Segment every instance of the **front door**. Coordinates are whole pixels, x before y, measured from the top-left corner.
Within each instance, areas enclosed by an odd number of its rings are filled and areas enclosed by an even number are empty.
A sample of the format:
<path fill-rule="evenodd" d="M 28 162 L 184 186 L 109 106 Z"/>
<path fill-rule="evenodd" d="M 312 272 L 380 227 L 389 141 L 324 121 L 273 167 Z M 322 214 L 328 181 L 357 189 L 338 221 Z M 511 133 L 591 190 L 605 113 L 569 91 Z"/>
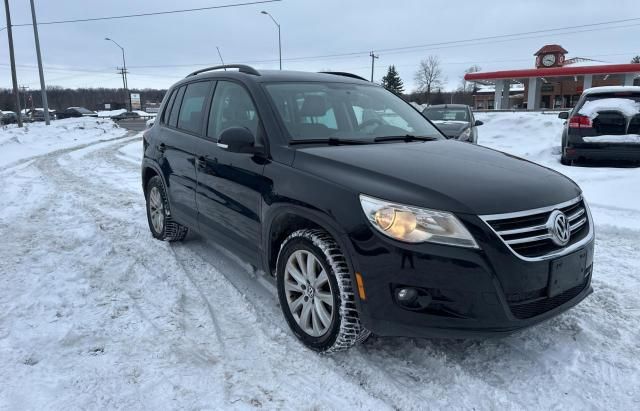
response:
<path fill-rule="evenodd" d="M 259 139 L 262 133 L 258 113 L 248 91 L 239 83 L 219 80 L 215 89 L 208 119 L 206 138 L 202 139 L 197 160 L 197 175 L 198 185 L 196 199 L 199 211 L 199 226 L 201 231 L 217 238 L 224 244 L 228 241 L 232 242 L 233 249 L 239 251 L 257 261 L 260 247 L 260 212 L 263 194 L 269 187 L 263 175 L 265 164 L 264 157 L 251 154 L 232 153 L 219 148 L 216 143 L 221 132 L 230 127 L 246 127 Z"/>

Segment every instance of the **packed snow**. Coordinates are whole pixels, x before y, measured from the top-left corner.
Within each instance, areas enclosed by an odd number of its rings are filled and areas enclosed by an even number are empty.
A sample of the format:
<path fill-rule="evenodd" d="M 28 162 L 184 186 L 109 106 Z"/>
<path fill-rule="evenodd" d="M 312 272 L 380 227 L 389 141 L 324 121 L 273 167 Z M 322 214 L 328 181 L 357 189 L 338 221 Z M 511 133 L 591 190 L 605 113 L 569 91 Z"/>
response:
<path fill-rule="evenodd" d="M 624 135 L 601 135 L 589 137 L 583 137 L 584 142 L 597 143 L 613 143 L 636 144 L 640 144 L 640 135 L 636 134 L 628 134 Z"/>
<path fill-rule="evenodd" d="M 640 242 L 640 170 L 632 168 L 573 168 L 559 165 L 561 119 L 538 113 L 480 113 L 479 143 L 516 155 L 562 172 L 581 185 L 592 208 L 597 231 L 593 295 L 563 315 L 509 337 L 474 341 L 391 338 L 372 338 L 363 346 L 328 358 L 303 348 L 289 331 L 279 309 L 272 284 L 250 266 L 220 246 L 192 234 L 185 243 L 171 244 L 153 240 L 148 231 L 140 179 L 141 139 L 106 120 L 68 119 L 51 126 L 30 125 L 28 132 L 9 127 L 0 131 L 0 236 L 0 409 L 390 409 L 637 409 L 640 405 Z"/>
<path fill-rule="evenodd" d="M 631 99 L 621 98 L 604 98 L 606 99 L 601 99 L 586 101 L 579 111 L 579 114 L 595 119 L 601 111 L 618 111 L 628 117 L 632 117 L 640 112 L 640 102 Z"/>

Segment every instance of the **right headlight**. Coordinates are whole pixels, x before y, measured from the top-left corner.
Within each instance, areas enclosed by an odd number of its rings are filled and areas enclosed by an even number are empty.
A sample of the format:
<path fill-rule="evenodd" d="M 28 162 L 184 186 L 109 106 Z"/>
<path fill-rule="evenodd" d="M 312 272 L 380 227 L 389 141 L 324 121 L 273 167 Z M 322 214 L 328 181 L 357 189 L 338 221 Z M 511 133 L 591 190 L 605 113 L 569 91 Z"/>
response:
<path fill-rule="evenodd" d="M 448 212 L 415 207 L 390 202 L 361 194 L 360 199 L 361 205 L 366 216 L 372 225 L 380 232 L 394 239 L 410 243 L 428 242 L 472 248 L 479 248 L 475 240 L 462 223 L 452 214 Z"/>
<path fill-rule="evenodd" d="M 467 128 L 459 135 L 459 139 L 464 140 L 470 139 L 469 138 L 471 134 L 471 128 Z"/>

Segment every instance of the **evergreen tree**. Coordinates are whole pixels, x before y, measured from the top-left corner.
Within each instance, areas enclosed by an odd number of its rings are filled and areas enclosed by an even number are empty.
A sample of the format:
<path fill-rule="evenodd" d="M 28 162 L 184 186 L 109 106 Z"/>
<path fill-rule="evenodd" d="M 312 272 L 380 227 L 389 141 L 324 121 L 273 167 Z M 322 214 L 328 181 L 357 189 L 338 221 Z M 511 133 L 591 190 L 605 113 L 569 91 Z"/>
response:
<path fill-rule="evenodd" d="M 382 86 L 386 89 L 392 92 L 397 95 L 401 95 L 404 91 L 403 82 L 399 76 L 394 65 L 389 66 L 387 74 L 382 79 Z"/>
<path fill-rule="evenodd" d="M 640 63 L 640 55 L 638 55 L 632 58 L 631 63 L 636 64 Z"/>

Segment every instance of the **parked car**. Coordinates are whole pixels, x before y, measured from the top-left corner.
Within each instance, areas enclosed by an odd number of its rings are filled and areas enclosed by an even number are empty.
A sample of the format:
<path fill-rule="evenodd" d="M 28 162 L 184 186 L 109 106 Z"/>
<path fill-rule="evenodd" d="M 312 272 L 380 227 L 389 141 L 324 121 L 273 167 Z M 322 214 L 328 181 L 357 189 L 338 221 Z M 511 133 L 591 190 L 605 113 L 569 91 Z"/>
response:
<path fill-rule="evenodd" d="M 11 111 L 0 111 L 0 125 L 13 124 L 17 123 L 17 115 L 15 112 Z"/>
<path fill-rule="evenodd" d="M 610 86 L 590 88 L 584 91 L 575 107 L 569 112 L 561 112 L 558 116 L 566 121 L 562 136 L 562 151 L 561 162 L 566 165 L 570 165 L 579 160 L 640 161 L 640 87 L 635 86 Z"/>
<path fill-rule="evenodd" d="M 477 126 L 483 125 L 483 121 L 475 120 L 472 110 L 469 106 L 461 104 L 445 104 L 441 105 L 433 105 L 425 108 L 422 113 L 449 139 L 455 139 L 473 143 L 477 143 L 478 137 Z"/>
<path fill-rule="evenodd" d="M 34 122 L 45 121 L 44 112 L 44 108 L 37 108 L 33 109 L 29 109 L 25 111 L 25 120 Z M 50 120 L 56 120 L 56 111 L 51 109 L 48 110 Z"/>
<path fill-rule="evenodd" d="M 116 121 L 130 119 L 136 119 L 140 118 L 140 114 L 136 112 L 127 111 L 111 117 L 111 119 Z"/>
<path fill-rule="evenodd" d="M 57 112 L 57 119 L 71 118 L 88 117 L 98 117 L 98 114 L 95 112 L 87 109 L 83 107 L 70 107 L 62 111 Z"/>
<path fill-rule="evenodd" d="M 383 336 L 446 337 L 456 338 L 507 334 L 544 321 L 576 305 L 593 291 L 591 285 L 594 233 L 590 211 L 579 187 L 566 177 L 547 168 L 485 147 L 448 141 L 419 111 L 381 87 L 346 73 L 310 73 L 283 71 L 258 71 L 245 65 L 227 65 L 196 71 L 169 88 L 154 126 L 144 132 L 141 174 L 150 232 L 158 240 L 181 241 L 191 229 L 217 241 L 268 275 L 276 285 L 280 307 L 294 335 L 311 349 L 326 353 L 346 349 L 366 339 L 370 332 Z"/>

